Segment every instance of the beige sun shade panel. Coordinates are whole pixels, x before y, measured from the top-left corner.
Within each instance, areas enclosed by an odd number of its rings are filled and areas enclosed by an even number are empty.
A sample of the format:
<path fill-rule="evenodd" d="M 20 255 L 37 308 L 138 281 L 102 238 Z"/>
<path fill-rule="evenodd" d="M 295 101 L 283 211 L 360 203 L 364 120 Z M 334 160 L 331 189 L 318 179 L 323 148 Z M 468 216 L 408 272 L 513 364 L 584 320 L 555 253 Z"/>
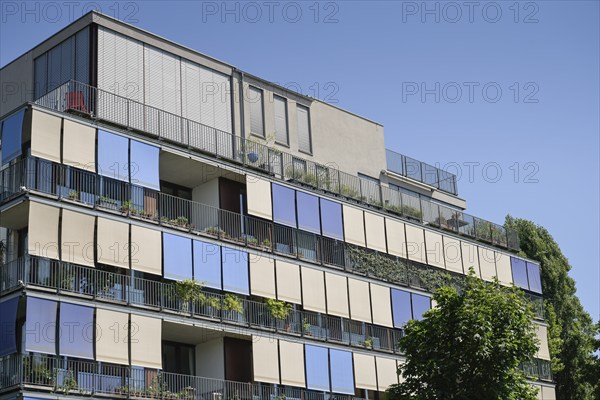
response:
<path fill-rule="evenodd" d="M 365 247 L 365 233 L 364 226 L 363 211 L 357 208 L 348 206 L 344 204 L 343 209 L 344 237 L 346 242 L 364 247 Z"/>
<path fill-rule="evenodd" d="M 95 345 L 96 349 L 96 360 L 99 361 L 123 365 L 129 365 L 129 314 L 113 311 L 101 309 L 96 309 L 96 341 Z"/>
<path fill-rule="evenodd" d="M 280 367 L 281 379 L 281 384 L 298 387 L 305 387 L 305 375 L 304 368 L 305 364 L 304 357 L 304 347 L 302 343 L 289 342 L 280 339 L 279 344 Z"/>
<path fill-rule="evenodd" d="M 250 266 L 250 287 L 252 295 L 275 299 L 276 297 L 275 268 L 275 262 L 273 259 L 260 255 L 251 255 L 249 260 Z"/>
<path fill-rule="evenodd" d="M 465 274 L 469 274 L 470 268 L 473 268 L 476 276 L 481 278 L 481 274 L 479 261 L 478 246 L 465 241 L 461 241 L 461 246 L 464 269 Z"/>
<path fill-rule="evenodd" d="M 427 258 L 428 264 L 434 266 L 441 268 L 445 268 L 445 261 L 443 243 L 442 235 L 438 233 L 427 230 L 425 230 L 425 237 Z"/>
<path fill-rule="evenodd" d="M 404 258 L 407 258 L 406 239 L 405 228 L 405 224 L 401 222 L 389 218 L 385 218 L 388 251 L 390 254 Z"/>
<path fill-rule="evenodd" d="M 277 260 L 276 265 L 277 299 L 290 302 L 297 304 L 302 304 L 300 274 L 300 269 L 299 265 Z"/>
<path fill-rule="evenodd" d="M 326 303 L 325 288 L 324 273 L 321 271 L 305 267 L 301 267 L 303 301 L 303 308 L 307 310 L 323 313 L 326 313 Z"/>
<path fill-rule="evenodd" d="M 32 110 L 31 135 L 31 155 L 58 163 L 61 163 L 61 140 L 62 118 L 42 112 L 38 110 Z"/>
<path fill-rule="evenodd" d="M 508 254 L 500 252 L 495 252 L 496 266 L 498 276 L 498 280 L 504 285 L 508 286 L 512 286 L 513 282 L 512 274 L 512 270 L 510 258 Z"/>
<path fill-rule="evenodd" d="M 261 179 L 252 175 L 247 175 L 246 178 L 247 203 L 248 213 L 252 215 L 270 220 L 272 220 L 271 182 Z"/>
<path fill-rule="evenodd" d="M 387 252 L 385 229 L 385 222 L 384 217 L 375 214 L 367 211 L 365 211 L 364 214 L 365 221 L 366 243 L 368 248 L 382 252 Z"/>
<path fill-rule="evenodd" d="M 59 223 L 60 209 L 58 208 L 34 202 L 30 202 L 28 224 L 28 252 L 30 255 L 59 260 L 59 242 L 58 238 L 59 230 Z"/>
<path fill-rule="evenodd" d="M 391 300 L 390 288 L 378 284 L 370 283 L 370 290 L 372 306 L 373 322 L 374 324 L 389 327 L 393 327 Z"/>
<path fill-rule="evenodd" d="M 493 281 L 493 279 L 496 275 L 495 252 L 487 248 L 479 246 L 478 248 L 479 254 L 479 258 L 481 274 L 481 278 L 487 281 Z"/>
<path fill-rule="evenodd" d="M 555 389 L 554 387 L 543 386 L 542 389 L 542 396 L 543 400 L 556 400 L 556 396 Z"/>
<path fill-rule="evenodd" d="M 253 371 L 254 381 L 276 384 L 280 383 L 279 374 L 279 365 L 278 342 L 277 340 L 269 337 L 256 336 L 252 336 L 252 345 Z"/>
<path fill-rule="evenodd" d="M 376 357 L 376 364 L 378 383 L 378 388 L 380 392 L 384 392 L 390 385 L 398 383 L 397 369 L 397 365 L 396 360 L 382 357 Z"/>
<path fill-rule="evenodd" d="M 97 222 L 97 262 L 100 263 L 125 268 L 129 268 L 129 225 L 126 223 L 105 218 L 98 217 Z"/>
<path fill-rule="evenodd" d="M 135 225 L 131 225 L 131 263 L 132 269 L 156 275 L 162 275 L 162 240 L 160 231 Z"/>
<path fill-rule="evenodd" d="M 375 359 L 374 356 L 357 353 L 353 353 L 355 381 L 355 387 L 368 390 L 377 391 L 377 383 Z"/>
<path fill-rule="evenodd" d="M 162 369 L 162 356 L 161 352 L 162 346 L 162 323 L 161 319 L 142 316 L 131 314 L 131 365 L 157 369 Z"/>
<path fill-rule="evenodd" d="M 63 163 L 72 166 L 92 172 L 96 172 L 96 162 L 95 158 L 96 150 L 96 129 L 92 127 L 85 125 L 66 119 L 63 120 Z"/>
<path fill-rule="evenodd" d="M 350 305 L 350 319 L 370 323 L 372 322 L 371 315 L 371 305 L 369 289 L 369 282 L 352 278 L 348 278 L 349 299 Z"/>
<path fill-rule="evenodd" d="M 64 209 L 62 213 L 61 238 L 61 250 L 62 260 L 67 262 L 85 266 L 94 267 L 94 238 L 95 224 L 96 220 L 94 216 L 89 215 Z"/>
<path fill-rule="evenodd" d="M 537 338 L 539 341 L 539 348 L 537 354 L 537 358 L 545 360 L 550 360 L 550 356 L 549 352 L 547 332 L 547 327 L 543 325 L 535 324 Z"/>
<path fill-rule="evenodd" d="M 443 238 L 444 252 L 444 256 L 447 270 L 459 273 L 464 273 L 463 266 L 461 244 L 459 240 L 446 235 L 444 235 Z"/>
<path fill-rule="evenodd" d="M 327 310 L 328 314 L 349 318 L 348 290 L 346 277 L 339 275 L 326 272 L 325 275 L 327 302 Z"/>
<path fill-rule="evenodd" d="M 409 259 L 415 261 L 425 264 L 427 263 L 426 258 L 426 252 L 424 234 L 424 229 L 416 227 L 412 225 L 406 224 L 406 234 L 407 254 Z"/>

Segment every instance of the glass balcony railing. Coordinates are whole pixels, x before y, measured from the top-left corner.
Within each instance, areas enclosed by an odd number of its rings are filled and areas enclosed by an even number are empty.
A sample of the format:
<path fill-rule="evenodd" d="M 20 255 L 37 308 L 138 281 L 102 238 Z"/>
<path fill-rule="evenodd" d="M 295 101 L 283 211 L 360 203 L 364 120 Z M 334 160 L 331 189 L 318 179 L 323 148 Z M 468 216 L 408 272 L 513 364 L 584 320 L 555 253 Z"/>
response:
<path fill-rule="evenodd" d="M 386 149 L 386 153 L 387 169 L 392 172 L 402 176 L 407 177 L 430 186 L 432 186 L 440 190 L 454 195 L 458 195 L 457 186 L 457 179 L 455 175 L 436 167 L 401 154 L 388 149 Z"/>
<path fill-rule="evenodd" d="M 291 184 L 309 188 L 373 207 L 392 214 L 450 231 L 475 239 L 513 250 L 520 250 L 517 233 L 496 224 L 429 201 L 405 194 L 381 185 L 315 162 L 231 134 L 132 100 L 71 80 L 36 100 L 35 104 L 55 111 L 72 113 L 142 134 L 151 139 L 174 144 L 196 152 L 225 160 L 285 181 Z M 440 189 L 451 193 L 456 190 L 456 178 L 436 168 L 435 178 L 430 178 L 432 167 L 419 163 L 420 179 L 429 184 L 437 184 Z M 405 159 L 400 165 L 413 165 Z M 418 174 L 410 172 L 416 178 Z M 410 173 L 406 167 L 405 174 Z"/>
<path fill-rule="evenodd" d="M 72 167 L 29 156 L 14 163 L 0 171 L 0 203 L 29 190 L 53 196 L 59 199 L 130 218 L 150 221 L 175 230 L 192 233 L 251 248 L 347 271 L 351 273 L 431 292 L 436 290 L 440 282 L 450 285 L 459 285 L 465 276 L 388 254 L 364 248 L 306 231 L 277 224 L 271 221 L 232 212 L 99 175 Z"/>

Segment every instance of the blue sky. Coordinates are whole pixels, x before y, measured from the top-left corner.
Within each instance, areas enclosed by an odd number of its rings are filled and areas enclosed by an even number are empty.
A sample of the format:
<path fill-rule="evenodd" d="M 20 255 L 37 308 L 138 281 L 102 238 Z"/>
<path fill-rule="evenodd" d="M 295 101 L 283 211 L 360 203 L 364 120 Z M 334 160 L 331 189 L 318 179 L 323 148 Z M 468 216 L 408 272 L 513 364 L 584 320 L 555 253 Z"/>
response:
<path fill-rule="evenodd" d="M 282 2 L 161 1 L 133 2 L 3 2 L 0 30 L 0 65 L 4 65 L 93 7 L 254 74 L 317 97 L 384 124 L 387 147 L 459 173 L 459 195 L 467 200 L 469 213 L 500 223 L 506 214 L 527 218 L 548 228 L 571 262 L 581 300 L 597 321 L 600 315 L 599 234 L 599 176 L 600 10 L 598 1 L 477 2 L 398 1 Z"/>

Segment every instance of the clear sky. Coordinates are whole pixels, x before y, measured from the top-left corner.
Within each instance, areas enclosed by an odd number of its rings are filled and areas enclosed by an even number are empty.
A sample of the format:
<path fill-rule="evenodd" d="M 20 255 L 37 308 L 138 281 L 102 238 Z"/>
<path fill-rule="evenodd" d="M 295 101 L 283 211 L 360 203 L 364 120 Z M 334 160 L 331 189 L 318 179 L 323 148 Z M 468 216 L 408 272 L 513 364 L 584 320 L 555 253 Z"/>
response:
<path fill-rule="evenodd" d="M 232 64 L 248 72 L 330 102 L 384 125 L 387 147 L 433 164 L 437 163 L 455 173 L 460 168 L 459 195 L 467 200 L 470 213 L 502 224 L 505 214 L 527 218 L 548 228 L 572 264 L 579 295 L 586 309 L 598 320 L 600 312 L 599 237 L 599 175 L 600 9 L 598 0 L 584 1 L 489 2 L 387 1 L 244 1 L 53 2 L 2 1 L 0 33 L 0 66 L 7 63 L 92 8 Z"/>

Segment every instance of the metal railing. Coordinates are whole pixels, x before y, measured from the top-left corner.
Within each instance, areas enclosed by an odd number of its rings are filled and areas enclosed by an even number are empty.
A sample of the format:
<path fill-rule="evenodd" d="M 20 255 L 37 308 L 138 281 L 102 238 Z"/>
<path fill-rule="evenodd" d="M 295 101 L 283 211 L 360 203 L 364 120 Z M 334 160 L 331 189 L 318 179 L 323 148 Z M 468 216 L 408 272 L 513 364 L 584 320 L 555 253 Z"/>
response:
<path fill-rule="evenodd" d="M 105 271 L 99 268 L 90 268 L 60 261 L 31 256 L 27 256 L 8 263 L 0 270 L 0 293 L 5 293 L 19 287 L 52 289 L 59 293 L 68 293 L 98 301 L 154 309 L 158 311 L 170 312 L 189 317 L 207 319 L 229 324 L 264 330 L 311 339 L 338 343 L 390 353 L 397 352 L 395 344 L 402 330 L 384 327 L 340 317 L 302 310 L 295 306 L 284 319 L 275 318 L 266 303 L 237 297 L 241 311 L 228 309 L 224 294 L 204 290 L 201 297 L 193 301 L 182 301 L 178 295 L 176 284 L 170 281 L 145 279 L 119 273 Z"/>
<path fill-rule="evenodd" d="M 361 400 L 353 396 L 323 392 L 316 392 L 302 388 L 282 386 L 262 383 L 246 383 L 166 372 L 152 369 L 117 365 L 49 356 L 14 354 L 0 358 L 0 391 L 15 389 L 19 387 L 32 390 L 51 392 L 61 395 L 91 396 L 98 395 L 109 398 L 130 398 L 180 400 L 213 399 L 217 400 L 232 399 L 244 400 L 283 399 L 326 400 L 333 398 L 343 400 Z"/>
<path fill-rule="evenodd" d="M 399 175 L 421 182 L 445 192 L 455 195 L 457 195 L 457 180 L 455 175 L 436 167 L 396 152 L 386 148 L 386 155 L 387 169 Z"/>
<path fill-rule="evenodd" d="M 405 194 L 381 185 L 315 162 L 231 134 L 100 89 L 79 82 L 69 81 L 36 100 L 35 104 L 60 112 L 70 112 L 109 123 L 159 140 L 176 144 L 201 153 L 227 160 L 251 169 L 265 173 L 293 184 L 318 190 L 371 206 L 407 218 L 511 249 L 519 250 L 518 237 L 515 232 L 505 230 L 501 226 L 437 204 Z M 456 191 L 456 181 L 451 174 L 419 162 L 408 162 L 406 157 L 400 164 L 408 175 L 407 165 L 419 165 L 420 180 L 449 192 Z M 438 208 L 437 214 L 425 219 L 425 209 Z M 435 171 L 436 180 L 429 179 L 430 171 Z M 410 178 L 417 173 L 410 172 Z M 438 224 L 434 223 L 439 216 Z M 393 167 L 398 163 L 392 162 Z M 76 103 L 73 98 L 79 99 Z"/>
<path fill-rule="evenodd" d="M 534 359 L 521 365 L 521 370 L 524 372 L 525 376 L 531 379 L 536 379 L 544 381 L 552 381 L 551 362 L 546 360 L 538 359 Z"/>
<path fill-rule="evenodd" d="M 384 253 L 348 244 L 342 241 L 281 225 L 262 219 L 232 212 L 99 175 L 68 166 L 32 157 L 17 161 L 0 172 L 0 185 L 8 190 L 0 194 L 5 200 L 21 193 L 25 189 L 56 196 L 64 200 L 87 205 L 103 211 L 118 213 L 126 217 L 157 222 L 163 226 L 217 239 L 222 241 L 336 268 L 406 286 L 411 286 L 428 291 L 433 291 L 437 288 L 429 285 L 427 277 L 436 274 L 450 275 L 457 278 L 462 276 L 433 267 Z M 373 255 L 377 262 L 365 263 L 363 255 Z M 361 255 L 358 259 L 363 261 L 357 264 L 355 254 Z M 434 215 L 435 208 L 429 214 Z"/>

